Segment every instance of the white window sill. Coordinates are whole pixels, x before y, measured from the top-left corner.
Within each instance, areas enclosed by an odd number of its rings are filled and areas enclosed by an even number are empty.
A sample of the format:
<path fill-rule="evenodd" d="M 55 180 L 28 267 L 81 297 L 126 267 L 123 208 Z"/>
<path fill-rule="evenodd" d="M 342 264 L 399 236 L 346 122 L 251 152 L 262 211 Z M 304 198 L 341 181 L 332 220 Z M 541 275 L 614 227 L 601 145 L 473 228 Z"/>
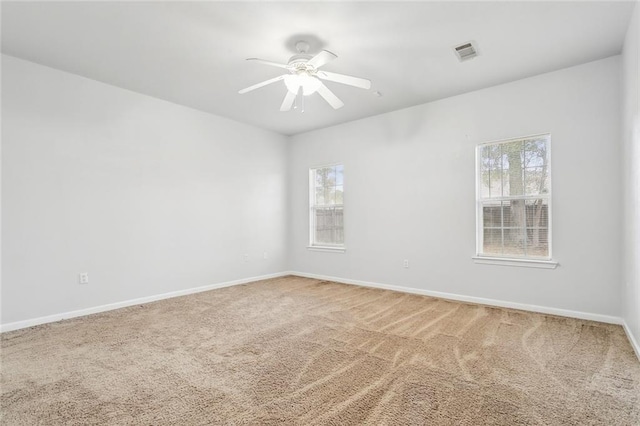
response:
<path fill-rule="evenodd" d="M 309 250 L 316 251 L 329 252 L 333 252 L 342 253 L 346 251 L 346 249 L 344 246 L 340 247 L 332 246 L 307 246 L 308 251 Z"/>
<path fill-rule="evenodd" d="M 503 266 L 526 267 L 533 268 L 550 269 L 554 269 L 558 266 L 558 262 L 551 260 L 523 259 L 495 257 L 479 256 L 474 256 L 473 259 L 476 264 L 500 265 Z"/>

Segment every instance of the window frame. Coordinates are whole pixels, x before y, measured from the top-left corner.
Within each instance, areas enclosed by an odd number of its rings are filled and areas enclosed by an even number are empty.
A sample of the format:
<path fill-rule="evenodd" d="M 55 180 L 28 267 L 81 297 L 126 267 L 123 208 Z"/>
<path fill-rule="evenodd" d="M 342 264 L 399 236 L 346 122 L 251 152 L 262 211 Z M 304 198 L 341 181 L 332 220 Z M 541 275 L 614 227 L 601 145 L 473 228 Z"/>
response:
<path fill-rule="evenodd" d="M 331 252 L 343 252 L 347 249 L 345 245 L 346 235 L 344 234 L 345 226 L 345 220 L 344 216 L 345 206 L 345 199 L 344 192 L 345 180 L 344 163 L 336 162 L 334 163 L 325 164 L 311 167 L 310 166 L 308 174 L 309 178 L 308 186 L 309 210 L 308 209 L 309 217 L 309 238 L 307 247 L 309 250 Z M 315 174 L 316 170 L 326 168 L 335 167 L 337 166 L 342 166 L 343 170 L 343 180 L 342 184 L 343 188 L 343 199 L 341 204 L 321 205 L 315 205 Z M 342 207 L 343 213 L 343 244 L 335 244 L 323 243 L 319 244 L 315 242 L 315 230 L 316 225 L 315 220 L 315 209 L 319 207 Z"/>
<path fill-rule="evenodd" d="M 552 137 L 550 132 L 542 133 L 491 141 L 477 144 L 475 151 L 476 223 L 476 253 L 473 258 L 476 263 L 485 264 L 532 267 L 552 269 L 559 264 L 553 260 L 553 237 L 553 210 L 552 205 L 553 193 L 552 158 L 551 153 Z M 488 254 L 483 253 L 484 243 L 484 231 L 483 202 L 490 200 L 500 202 L 512 200 L 531 200 L 534 199 L 543 199 L 547 201 L 548 229 L 548 256 L 527 256 Z M 504 144 L 532 139 L 545 138 L 547 146 L 547 172 L 549 183 L 547 193 L 534 195 L 510 196 L 502 196 L 494 198 L 482 198 L 482 149 L 487 146 Z"/>

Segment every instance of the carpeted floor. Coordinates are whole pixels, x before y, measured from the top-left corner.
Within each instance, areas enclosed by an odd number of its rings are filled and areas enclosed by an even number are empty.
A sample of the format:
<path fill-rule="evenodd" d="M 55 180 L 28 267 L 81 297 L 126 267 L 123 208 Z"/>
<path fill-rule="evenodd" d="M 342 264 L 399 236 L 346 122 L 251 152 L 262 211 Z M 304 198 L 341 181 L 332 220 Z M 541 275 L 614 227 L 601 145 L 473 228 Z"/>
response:
<path fill-rule="evenodd" d="M 169 424 L 190 425 L 213 424 L 248 425 L 292 424 L 311 425 L 640 425 L 640 365 L 620 326 L 454 302 L 432 298 L 295 277 L 284 277 L 147 304 L 2 334 L 1 423 L 5 425 Z"/>

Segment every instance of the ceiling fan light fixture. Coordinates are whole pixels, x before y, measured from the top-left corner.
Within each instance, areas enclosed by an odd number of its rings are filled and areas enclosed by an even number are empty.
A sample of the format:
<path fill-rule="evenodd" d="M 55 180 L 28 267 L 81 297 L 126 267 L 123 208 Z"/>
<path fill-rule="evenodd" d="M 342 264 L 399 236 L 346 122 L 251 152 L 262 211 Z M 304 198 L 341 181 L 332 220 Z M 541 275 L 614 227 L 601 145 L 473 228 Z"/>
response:
<path fill-rule="evenodd" d="M 316 92 L 319 88 L 321 84 L 320 80 L 315 77 L 305 73 L 299 74 L 292 74 L 284 76 L 284 81 L 287 88 L 291 93 L 296 94 L 298 93 L 300 87 L 302 87 L 304 96 L 308 96 Z"/>

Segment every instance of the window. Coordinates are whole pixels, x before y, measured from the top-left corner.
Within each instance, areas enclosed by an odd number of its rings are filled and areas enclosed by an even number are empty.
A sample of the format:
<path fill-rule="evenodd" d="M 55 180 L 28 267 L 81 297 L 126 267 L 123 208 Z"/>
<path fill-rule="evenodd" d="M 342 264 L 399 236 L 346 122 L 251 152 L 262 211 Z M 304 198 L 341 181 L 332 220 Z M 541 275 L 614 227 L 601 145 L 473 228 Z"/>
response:
<path fill-rule="evenodd" d="M 539 135 L 529 137 L 479 145 L 477 149 L 477 252 L 479 257 L 499 257 L 517 259 L 528 259 L 549 260 L 551 256 L 551 216 L 550 135 Z"/>
<path fill-rule="evenodd" d="M 310 248 L 316 247 L 340 250 L 344 249 L 344 238 L 343 215 L 344 211 L 343 200 L 344 189 L 343 170 L 343 165 L 333 165 L 310 169 Z"/>

